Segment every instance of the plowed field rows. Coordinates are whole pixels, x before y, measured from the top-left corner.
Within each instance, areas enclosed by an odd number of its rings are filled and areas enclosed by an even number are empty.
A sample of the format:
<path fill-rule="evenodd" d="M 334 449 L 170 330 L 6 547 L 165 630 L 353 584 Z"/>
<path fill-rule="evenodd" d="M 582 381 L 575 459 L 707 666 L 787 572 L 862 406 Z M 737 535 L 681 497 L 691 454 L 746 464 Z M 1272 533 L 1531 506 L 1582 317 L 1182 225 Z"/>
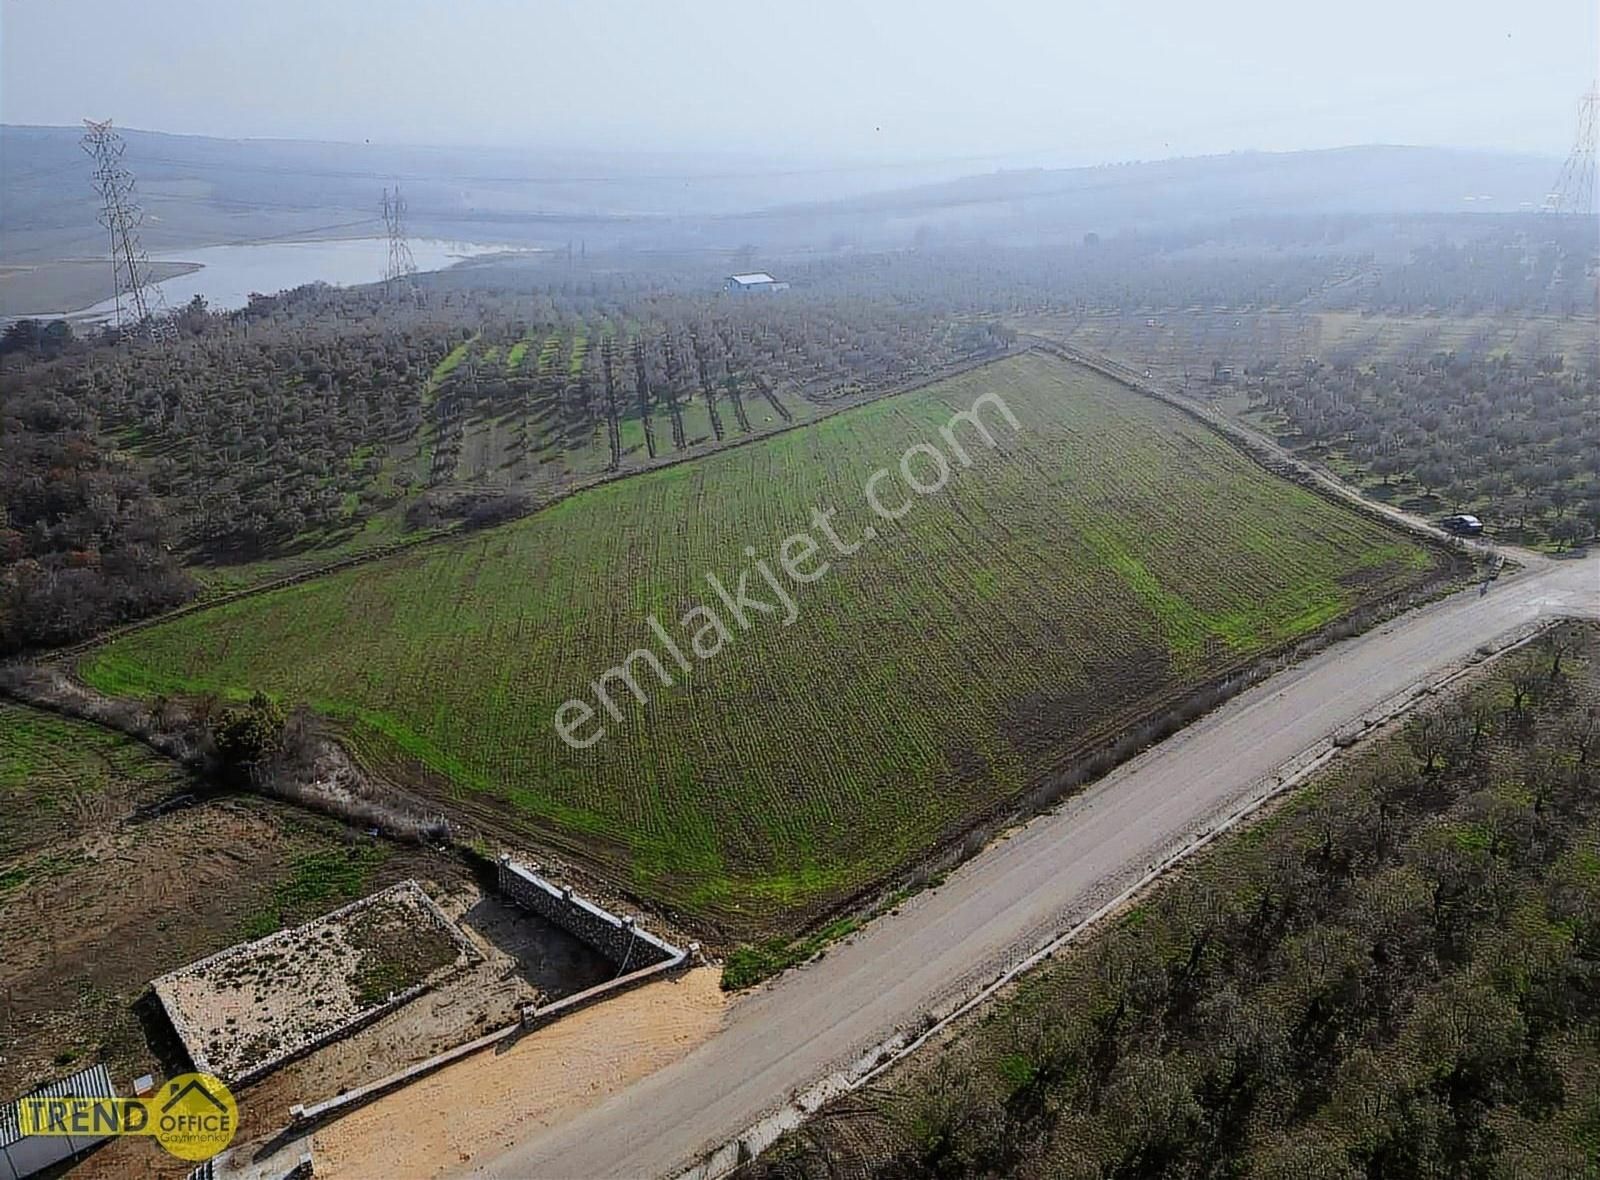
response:
<path fill-rule="evenodd" d="M 93 684 L 115 692 L 266 691 L 339 717 L 366 754 L 471 815 L 589 859 L 647 896 L 742 936 L 792 928 L 810 913 L 908 865 L 982 814 L 1064 768 L 1081 750 L 1210 678 L 1367 603 L 1412 588 L 1437 573 L 1438 558 L 1398 534 L 1268 475 L 1195 422 L 1089 372 L 1030 353 L 749 446 L 589 491 L 506 527 L 201 613 L 125 637 L 94 654 L 83 670 Z M 687 649 L 683 612 L 717 600 L 705 580 L 713 572 L 730 586 L 751 564 L 745 545 L 772 562 L 783 537 L 809 528 L 813 508 L 837 509 L 837 535 L 853 542 L 872 524 L 879 535 L 833 563 L 825 578 L 790 588 L 800 611 L 791 627 L 762 617 L 665 689 L 640 665 L 648 706 L 618 690 L 622 715 L 592 747 L 576 752 L 559 739 L 551 719 L 564 699 L 596 700 L 589 684 L 637 646 L 662 651 L 645 622 L 651 611 Z M 895 471 L 877 490 L 888 505 L 907 498 L 896 465 L 908 446 L 941 443 L 939 428 L 990 391 L 1003 396 L 1021 425 L 990 449 L 968 438 L 974 462 L 892 524 L 868 511 L 862 486 L 877 468 Z"/>

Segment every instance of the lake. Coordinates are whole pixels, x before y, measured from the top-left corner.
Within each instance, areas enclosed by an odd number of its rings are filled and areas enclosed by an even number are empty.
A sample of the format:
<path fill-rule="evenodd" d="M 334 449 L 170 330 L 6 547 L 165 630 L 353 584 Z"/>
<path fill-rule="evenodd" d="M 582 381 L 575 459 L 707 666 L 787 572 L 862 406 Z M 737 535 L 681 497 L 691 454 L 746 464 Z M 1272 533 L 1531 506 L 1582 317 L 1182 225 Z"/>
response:
<path fill-rule="evenodd" d="M 340 286 L 381 281 L 388 260 L 388 238 L 353 239 L 263 243 L 201 247 L 152 256 L 151 260 L 199 263 L 202 269 L 163 281 L 158 285 L 169 309 L 179 309 L 199 294 L 215 312 L 245 307 L 252 293 L 268 294 L 318 281 Z M 418 271 L 441 270 L 464 258 L 513 248 L 500 246 L 429 239 L 412 239 L 409 243 Z M 108 299 L 72 314 L 73 318 L 101 318 L 115 311 L 115 300 Z"/>

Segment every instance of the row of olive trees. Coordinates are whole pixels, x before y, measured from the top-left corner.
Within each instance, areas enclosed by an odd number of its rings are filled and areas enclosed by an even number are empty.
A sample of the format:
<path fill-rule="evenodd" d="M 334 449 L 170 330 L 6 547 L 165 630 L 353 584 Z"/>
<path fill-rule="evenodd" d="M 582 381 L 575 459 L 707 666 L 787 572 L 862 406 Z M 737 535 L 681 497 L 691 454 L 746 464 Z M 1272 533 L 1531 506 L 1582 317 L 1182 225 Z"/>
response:
<path fill-rule="evenodd" d="M 1442 354 L 1431 359 L 1354 366 L 1316 365 L 1285 372 L 1274 369 L 1252 379 L 1251 400 L 1277 422 L 1283 435 L 1303 453 L 1338 456 L 1388 485 L 1396 484 L 1452 510 L 1473 509 L 1491 525 L 1531 539 L 1548 538 L 1563 547 L 1587 539 L 1600 529 L 1600 474 L 1591 457 L 1600 451 L 1600 373 L 1588 369 L 1556 368 L 1528 358 L 1464 359 Z"/>

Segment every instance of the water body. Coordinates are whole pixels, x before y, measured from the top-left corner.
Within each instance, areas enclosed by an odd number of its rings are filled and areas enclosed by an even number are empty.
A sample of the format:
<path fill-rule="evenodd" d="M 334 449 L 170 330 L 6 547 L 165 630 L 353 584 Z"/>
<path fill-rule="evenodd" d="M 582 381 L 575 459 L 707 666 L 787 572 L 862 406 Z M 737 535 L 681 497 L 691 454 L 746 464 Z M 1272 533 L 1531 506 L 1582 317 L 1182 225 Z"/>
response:
<path fill-rule="evenodd" d="M 388 238 L 349 239 L 209 246 L 152 256 L 152 261 L 200 263 L 202 269 L 171 278 L 157 284 L 169 308 L 179 309 L 199 294 L 213 312 L 244 308 L 252 293 L 270 294 L 317 281 L 343 286 L 380 281 L 388 261 Z M 428 239 L 412 239 L 409 244 L 418 271 L 441 270 L 466 257 L 509 249 L 513 247 Z M 75 318 L 103 318 L 115 311 L 115 300 L 106 300 L 71 314 Z"/>

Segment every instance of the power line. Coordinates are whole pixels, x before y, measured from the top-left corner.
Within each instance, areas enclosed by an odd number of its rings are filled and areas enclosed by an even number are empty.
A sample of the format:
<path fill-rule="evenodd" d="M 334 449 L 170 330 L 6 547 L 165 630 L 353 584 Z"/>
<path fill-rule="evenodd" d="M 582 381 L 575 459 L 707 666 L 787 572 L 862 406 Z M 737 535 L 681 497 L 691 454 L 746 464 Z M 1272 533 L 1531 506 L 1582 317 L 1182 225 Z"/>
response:
<path fill-rule="evenodd" d="M 603 184 L 627 185 L 643 182 L 679 182 L 780 179 L 868 172 L 913 170 L 1034 158 L 1036 151 L 1006 152 L 878 162 L 868 161 L 794 168 L 545 175 L 523 173 L 421 172 L 401 173 L 328 168 L 306 165 L 277 165 L 157 156 L 141 157 L 148 164 L 165 164 L 178 171 L 211 170 L 350 180 L 391 178 L 416 182 L 441 182 L 528 185 Z"/>
<path fill-rule="evenodd" d="M 146 204 L 191 204 L 220 209 L 237 209 L 247 211 L 265 210 L 291 212 L 324 212 L 341 209 L 339 202 L 325 202 L 318 204 L 310 204 L 302 202 L 278 202 L 245 198 L 223 197 L 212 194 L 148 193 L 142 198 Z"/>
<path fill-rule="evenodd" d="M 159 286 L 150 281 L 148 260 L 137 231 L 144 215 L 134 195 L 134 175 L 121 163 L 125 145 L 110 121 L 83 120 L 86 129 L 80 145 L 94 160 L 93 184 L 102 204 L 100 219 L 108 234 L 109 257 L 112 270 L 116 326 L 119 331 L 124 327 L 125 310 L 131 314 L 131 323 L 158 344 L 168 345 L 177 335 Z"/>
<path fill-rule="evenodd" d="M 308 241 L 305 235 L 325 233 L 337 230 L 356 228 L 375 229 L 375 219 L 369 216 L 357 220 L 289 230 L 267 235 L 232 239 L 221 242 L 206 243 L 190 248 L 197 249 L 218 246 L 236 246 L 277 243 L 298 244 Z M 181 252 L 182 248 L 175 248 L 173 252 Z"/>

